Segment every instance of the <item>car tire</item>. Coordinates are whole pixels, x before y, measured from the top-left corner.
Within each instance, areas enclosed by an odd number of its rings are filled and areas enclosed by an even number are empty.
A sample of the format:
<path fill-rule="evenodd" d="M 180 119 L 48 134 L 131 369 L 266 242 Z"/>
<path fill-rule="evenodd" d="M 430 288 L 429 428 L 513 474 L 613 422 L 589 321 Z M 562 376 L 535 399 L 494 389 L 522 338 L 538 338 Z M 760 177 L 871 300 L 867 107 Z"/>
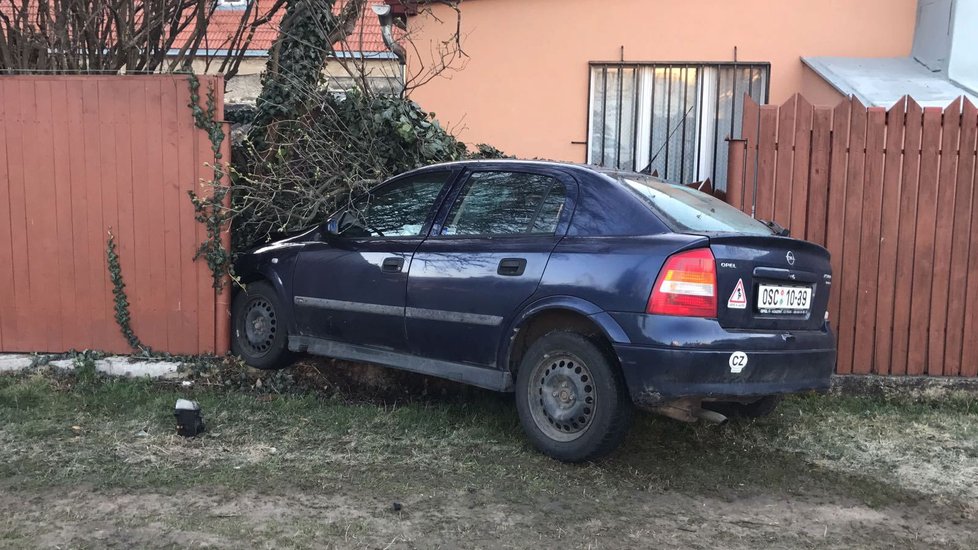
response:
<path fill-rule="evenodd" d="M 231 351 L 250 366 L 263 370 L 284 368 L 292 363 L 293 355 L 288 349 L 288 330 L 283 320 L 284 309 L 278 296 L 274 289 L 269 283 L 263 281 L 249 284 L 235 296 L 232 304 L 231 341 Z"/>
<path fill-rule="evenodd" d="M 633 405 L 627 392 L 621 372 L 612 355 L 594 342 L 577 333 L 559 331 L 549 333 L 535 341 L 525 353 L 518 370 L 516 384 L 516 403 L 521 424 L 530 442 L 543 453 L 563 462 L 581 462 L 595 459 L 611 452 L 621 444 L 629 429 L 633 414 Z"/>
<path fill-rule="evenodd" d="M 760 418 L 769 416 L 776 410 L 782 400 L 782 396 L 778 395 L 769 395 L 750 403 L 724 402 L 703 402 L 703 408 L 717 412 L 731 419 L 742 418 Z"/>

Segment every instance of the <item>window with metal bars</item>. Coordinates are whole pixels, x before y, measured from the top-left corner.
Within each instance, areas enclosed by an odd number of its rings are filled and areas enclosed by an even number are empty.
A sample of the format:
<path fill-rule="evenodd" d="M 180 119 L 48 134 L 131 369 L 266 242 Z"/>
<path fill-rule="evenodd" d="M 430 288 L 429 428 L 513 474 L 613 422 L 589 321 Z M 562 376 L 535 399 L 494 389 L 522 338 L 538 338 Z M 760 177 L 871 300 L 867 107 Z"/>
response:
<path fill-rule="evenodd" d="M 770 67 L 769 63 L 590 63 L 588 163 L 611 168 L 657 174 L 666 181 L 684 183 L 711 179 L 716 190 L 726 189 L 727 137 L 741 138 L 743 103 L 745 94 L 762 104 L 768 100 Z"/>

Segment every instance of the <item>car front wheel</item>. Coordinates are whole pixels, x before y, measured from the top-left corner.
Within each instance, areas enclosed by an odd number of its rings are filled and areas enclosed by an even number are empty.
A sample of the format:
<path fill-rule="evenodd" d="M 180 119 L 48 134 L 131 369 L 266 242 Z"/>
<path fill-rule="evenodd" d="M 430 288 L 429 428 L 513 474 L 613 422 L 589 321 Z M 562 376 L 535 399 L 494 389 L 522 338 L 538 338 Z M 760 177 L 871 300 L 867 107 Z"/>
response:
<path fill-rule="evenodd" d="M 238 293 L 232 304 L 232 334 L 231 343 L 232 353 L 242 358 L 248 365 L 260 369 L 271 369 L 284 368 L 292 362 L 292 355 L 288 349 L 288 336 L 286 327 L 283 321 L 283 308 L 277 295 L 272 286 L 266 282 L 249 283 L 246 288 Z"/>
<path fill-rule="evenodd" d="M 567 462 L 580 462 L 594 459 L 609 453 L 621 444 L 630 426 L 633 408 L 618 366 L 600 347 L 580 334 L 565 332 L 552 332 L 542 337 L 532 344 L 524 356 L 519 368 L 516 385 L 516 401 L 521 424 L 532 444 L 540 451 L 556 459 Z"/>

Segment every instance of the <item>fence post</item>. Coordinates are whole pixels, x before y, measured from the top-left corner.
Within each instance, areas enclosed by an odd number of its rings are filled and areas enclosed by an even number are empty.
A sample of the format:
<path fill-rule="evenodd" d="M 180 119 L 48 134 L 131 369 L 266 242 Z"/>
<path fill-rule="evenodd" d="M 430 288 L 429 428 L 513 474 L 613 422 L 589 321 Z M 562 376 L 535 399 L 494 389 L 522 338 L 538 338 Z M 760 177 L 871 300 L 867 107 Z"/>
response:
<path fill-rule="evenodd" d="M 744 180 L 746 149 L 747 139 L 737 139 L 729 137 L 725 139 L 728 143 L 728 159 L 726 189 L 726 199 L 729 204 L 743 211 L 744 209 Z"/>

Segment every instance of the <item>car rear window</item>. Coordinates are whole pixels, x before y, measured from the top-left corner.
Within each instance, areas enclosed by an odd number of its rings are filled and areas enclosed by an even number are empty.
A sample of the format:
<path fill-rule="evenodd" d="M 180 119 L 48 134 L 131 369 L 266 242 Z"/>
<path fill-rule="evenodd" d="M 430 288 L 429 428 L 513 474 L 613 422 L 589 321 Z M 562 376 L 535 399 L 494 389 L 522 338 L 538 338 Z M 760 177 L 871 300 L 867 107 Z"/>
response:
<path fill-rule="evenodd" d="M 761 235 L 770 235 L 774 232 L 767 226 L 724 202 L 709 195 L 682 185 L 671 184 L 650 178 L 628 176 L 618 178 L 623 184 L 646 202 L 654 211 L 662 216 L 676 230 L 681 232 L 704 233 L 734 232 Z"/>

